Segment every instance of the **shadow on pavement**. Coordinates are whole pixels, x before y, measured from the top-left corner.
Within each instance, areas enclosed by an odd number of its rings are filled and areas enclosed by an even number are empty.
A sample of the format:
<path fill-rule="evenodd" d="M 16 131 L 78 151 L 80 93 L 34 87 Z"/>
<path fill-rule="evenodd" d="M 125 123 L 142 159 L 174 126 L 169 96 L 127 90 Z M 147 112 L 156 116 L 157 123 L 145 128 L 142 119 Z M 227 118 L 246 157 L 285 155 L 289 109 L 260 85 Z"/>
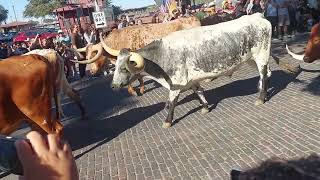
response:
<path fill-rule="evenodd" d="M 311 81 L 312 82 L 308 84 L 303 90 L 303 91 L 307 91 L 310 92 L 315 95 L 320 96 L 320 75 L 318 76 Z"/>
<path fill-rule="evenodd" d="M 312 93 L 313 95 L 317 95 L 320 96 L 320 75 L 318 75 L 318 76 L 312 79 L 310 83 L 306 84 L 306 87 L 301 91 L 306 91 Z M 302 71 L 311 73 L 315 73 L 319 74 L 320 72 L 320 70 L 314 70 L 302 69 Z"/>
<path fill-rule="evenodd" d="M 155 81 L 151 80 L 148 81 L 150 85 L 152 82 L 153 84 L 151 88 L 147 88 L 145 91 L 145 93 L 147 93 L 156 89 L 162 87 L 160 84 Z"/>
<path fill-rule="evenodd" d="M 69 125 L 65 126 L 65 132 L 64 136 L 69 142 L 71 144 L 72 150 L 77 150 L 97 142 L 95 146 L 84 152 L 75 157 L 79 158 L 87 153 L 111 140 L 116 137 L 123 132 L 133 127 L 144 120 L 152 116 L 160 111 L 165 107 L 165 103 L 159 103 L 153 105 L 139 108 L 135 108 L 128 111 L 124 113 L 103 119 L 99 120 L 95 120 L 91 119 L 86 121 L 77 121 Z"/>
<path fill-rule="evenodd" d="M 255 94 L 258 96 L 257 92 L 258 92 L 257 88 L 259 79 L 259 77 L 256 77 L 243 80 L 238 80 L 217 88 L 212 89 L 204 92 L 210 107 L 210 111 L 214 109 L 221 100 L 233 97 L 244 96 Z M 295 74 L 287 73 L 281 70 L 274 70 L 272 74 L 270 81 L 270 85 L 268 91 L 268 100 L 280 92 L 287 87 L 289 83 L 297 81 L 296 78 L 301 72 Z M 186 103 L 198 98 L 194 93 L 181 100 L 178 104 L 179 105 Z M 175 123 L 177 123 L 181 120 L 187 116 L 196 112 L 202 108 L 199 102 L 199 107 L 197 107 L 178 119 L 175 120 Z M 252 106 L 254 106 L 254 102 L 252 102 Z"/>
<path fill-rule="evenodd" d="M 76 120 L 65 123 L 64 136 L 70 144 L 73 150 L 77 150 L 92 144 L 97 143 L 94 147 L 78 156 L 77 159 L 90 151 L 113 139 L 123 132 L 162 110 L 165 104 L 164 103 L 160 103 L 149 106 L 138 108 L 134 108 L 121 114 L 110 117 L 107 117 L 117 113 L 115 113 L 114 107 L 118 107 L 131 106 L 135 104 L 135 102 L 128 93 L 126 88 L 114 91 L 110 88 L 110 81 L 100 80 L 89 87 L 81 90 L 81 97 L 87 111 L 88 118 L 81 120 Z M 71 108 L 77 108 L 73 104 Z"/>

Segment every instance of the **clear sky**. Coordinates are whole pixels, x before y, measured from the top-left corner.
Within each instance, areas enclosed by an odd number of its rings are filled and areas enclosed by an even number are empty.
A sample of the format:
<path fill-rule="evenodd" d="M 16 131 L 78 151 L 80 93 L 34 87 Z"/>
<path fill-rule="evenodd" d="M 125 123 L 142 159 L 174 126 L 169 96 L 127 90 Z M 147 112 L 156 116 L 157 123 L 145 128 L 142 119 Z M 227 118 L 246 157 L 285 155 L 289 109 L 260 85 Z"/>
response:
<path fill-rule="evenodd" d="M 116 5 L 120 5 L 123 9 L 136 8 L 145 6 L 155 4 L 155 1 L 153 0 L 112 0 L 112 4 Z"/>
<path fill-rule="evenodd" d="M 0 0 L 0 4 L 6 9 L 10 11 L 9 12 L 7 22 L 15 21 L 15 17 L 14 15 L 12 6 L 14 5 L 16 14 L 17 16 L 18 21 L 22 21 L 26 19 L 23 18 L 23 12 L 25 7 L 27 3 L 27 0 Z"/>
<path fill-rule="evenodd" d="M 23 12 L 27 3 L 27 0 L 0 0 L 0 4 L 6 8 L 9 12 L 7 22 L 15 21 L 15 17 L 14 15 L 12 6 L 14 5 L 18 21 L 23 21 L 30 20 L 23 17 Z M 155 4 L 155 1 L 153 0 L 112 0 L 112 4 L 121 6 L 124 9 L 141 7 L 149 5 Z"/>

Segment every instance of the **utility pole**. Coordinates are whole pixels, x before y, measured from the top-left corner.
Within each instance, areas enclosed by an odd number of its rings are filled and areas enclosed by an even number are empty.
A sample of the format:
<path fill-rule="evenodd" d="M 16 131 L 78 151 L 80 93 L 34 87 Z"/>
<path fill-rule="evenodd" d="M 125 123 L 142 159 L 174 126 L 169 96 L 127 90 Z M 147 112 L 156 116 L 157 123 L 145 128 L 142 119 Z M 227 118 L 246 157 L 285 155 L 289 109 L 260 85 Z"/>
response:
<path fill-rule="evenodd" d="M 99 12 L 100 11 L 100 7 L 99 6 L 97 0 L 94 1 L 95 8 L 95 12 Z"/>
<path fill-rule="evenodd" d="M 12 6 L 15 18 L 15 20 L 17 24 L 17 30 L 19 30 L 17 18 L 14 6 L 13 4 Z"/>
<path fill-rule="evenodd" d="M 13 4 L 12 6 L 15 18 L 16 23 L 17 22 L 17 18 L 14 6 Z"/>

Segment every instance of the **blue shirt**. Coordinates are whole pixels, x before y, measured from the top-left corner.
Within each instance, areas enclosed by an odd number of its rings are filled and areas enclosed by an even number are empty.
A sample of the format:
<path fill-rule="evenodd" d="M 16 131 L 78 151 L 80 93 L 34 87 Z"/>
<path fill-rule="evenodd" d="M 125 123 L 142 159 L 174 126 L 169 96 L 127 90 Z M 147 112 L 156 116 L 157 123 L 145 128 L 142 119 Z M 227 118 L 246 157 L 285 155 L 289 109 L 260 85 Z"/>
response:
<path fill-rule="evenodd" d="M 270 1 L 267 6 L 267 17 L 273 17 L 277 16 L 277 8 L 272 5 Z"/>
<path fill-rule="evenodd" d="M 289 14 L 288 9 L 288 7 L 281 7 L 282 6 L 288 1 L 286 0 L 277 0 L 277 2 L 280 7 L 279 9 L 278 10 L 278 15 L 288 15 Z"/>
<path fill-rule="evenodd" d="M 58 42 L 63 43 L 70 44 L 71 42 L 70 37 L 68 36 L 62 37 L 64 36 L 58 38 Z"/>

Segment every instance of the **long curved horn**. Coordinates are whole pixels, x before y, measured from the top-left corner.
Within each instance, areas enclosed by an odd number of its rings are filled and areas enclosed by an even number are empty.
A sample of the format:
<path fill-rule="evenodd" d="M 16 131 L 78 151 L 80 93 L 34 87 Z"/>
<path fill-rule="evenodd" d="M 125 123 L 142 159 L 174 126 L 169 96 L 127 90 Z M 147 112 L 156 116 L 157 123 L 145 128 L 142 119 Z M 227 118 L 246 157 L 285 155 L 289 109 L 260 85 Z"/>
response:
<path fill-rule="evenodd" d="M 126 66 L 127 66 L 127 70 L 131 73 L 133 74 L 137 74 L 141 72 L 144 68 L 145 67 L 145 63 L 144 59 L 140 54 L 133 52 L 131 52 L 130 55 L 131 55 L 129 59 L 129 61 Z"/>
<path fill-rule="evenodd" d="M 92 45 L 91 47 L 89 46 L 87 47 L 91 49 L 88 50 L 87 56 L 87 60 L 81 61 L 73 61 L 73 62 L 81 64 L 88 64 L 92 63 L 96 61 L 101 57 L 103 50 L 103 48 L 100 43 L 98 44 Z M 91 59 L 90 58 L 93 51 L 98 51 L 96 55 Z"/>
<path fill-rule="evenodd" d="M 86 52 L 86 47 L 82 47 L 84 48 L 77 49 L 77 52 Z"/>
<path fill-rule="evenodd" d="M 108 47 L 104 41 L 101 33 L 100 36 L 100 41 L 102 45 L 102 46 L 105 50 L 107 52 L 111 55 L 113 56 L 117 56 L 121 53 L 120 52 L 119 50 L 115 50 Z"/>
<path fill-rule="evenodd" d="M 289 54 L 295 59 L 301 61 L 303 61 L 305 54 L 301 55 L 296 54 L 290 51 L 287 44 L 286 45 L 286 49 L 288 53 Z"/>
<path fill-rule="evenodd" d="M 83 55 L 76 50 L 72 48 L 67 47 L 67 49 L 71 51 L 76 55 L 78 59 L 82 59 L 85 57 Z"/>

